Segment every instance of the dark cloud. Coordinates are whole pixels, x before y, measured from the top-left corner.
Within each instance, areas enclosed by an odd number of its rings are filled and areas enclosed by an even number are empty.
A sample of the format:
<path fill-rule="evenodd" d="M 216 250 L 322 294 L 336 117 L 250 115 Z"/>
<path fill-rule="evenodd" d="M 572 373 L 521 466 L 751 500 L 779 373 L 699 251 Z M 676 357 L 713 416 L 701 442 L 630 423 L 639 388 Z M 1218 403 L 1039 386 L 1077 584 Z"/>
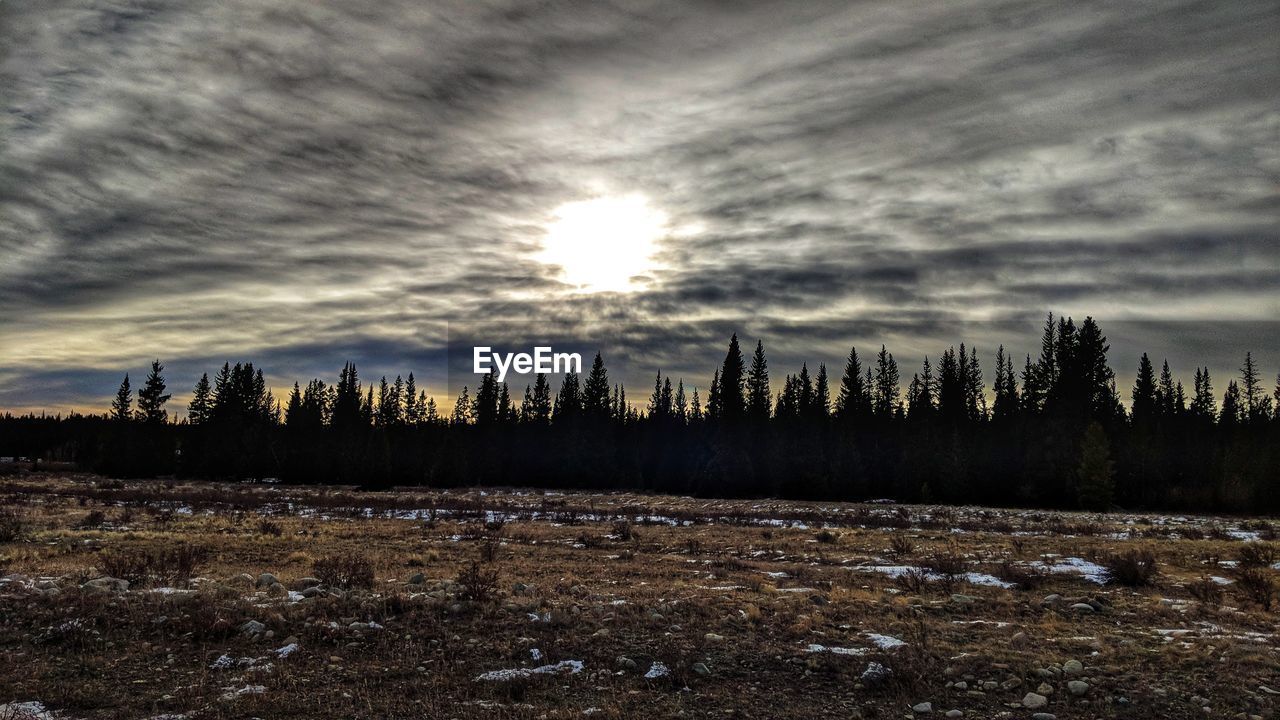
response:
<path fill-rule="evenodd" d="M 446 326 L 496 319 L 571 322 L 561 341 L 591 346 L 593 322 L 622 362 L 704 373 L 729 331 L 765 337 L 783 366 L 807 359 L 838 363 L 848 344 L 890 342 L 912 361 L 961 338 L 1029 350 L 1045 310 L 1097 316 L 1116 336 L 1117 367 L 1127 367 L 1139 340 L 1153 353 L 1232 370 L 1245 349 L 1276 352 L 1269 319 L 1280 314 L 1280 111 L 1275 102 L 1280 6 L 1265 0 L 1059 3 L 1031 0 L 852 3 L 450 0 L 349 3 L 332 1 L 17 0 L 0 9 L 0 409 L 100 403 L 122 370 L 164 356 L 184 386 L 202 365 L 246 357 L 267 366 L 277 384 L 313 374 L 332 375 L 348 357 L 381 372 L 442 376 Z M 582 295 L 536 256 L 548 225 L 563 202 L 641 192 L 671 230 L 633 292 Z M 1267 328 L 1206 340 L 1224 322 Z M 611 253 L 606 227 L 597 252 Z"/>

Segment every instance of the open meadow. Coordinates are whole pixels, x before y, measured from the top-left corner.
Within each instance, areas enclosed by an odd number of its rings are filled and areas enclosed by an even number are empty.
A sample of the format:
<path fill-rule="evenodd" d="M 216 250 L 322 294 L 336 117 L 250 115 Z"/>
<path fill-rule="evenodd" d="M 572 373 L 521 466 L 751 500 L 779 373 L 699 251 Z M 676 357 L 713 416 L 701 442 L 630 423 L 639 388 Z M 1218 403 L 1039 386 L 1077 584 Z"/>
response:
<path fill-rule="evenodd" d="M 1280 707 L 1280 598 L 1276 598 L 1280 520 L 863 504 L 712 500 L 624 493 L 557 493 L 503 489 L 360 491 L 351 488 L 117 480 L 67 473 L 22 473 L 0 479 L 0 718 L 725 718 L 1275 718 Z"/>

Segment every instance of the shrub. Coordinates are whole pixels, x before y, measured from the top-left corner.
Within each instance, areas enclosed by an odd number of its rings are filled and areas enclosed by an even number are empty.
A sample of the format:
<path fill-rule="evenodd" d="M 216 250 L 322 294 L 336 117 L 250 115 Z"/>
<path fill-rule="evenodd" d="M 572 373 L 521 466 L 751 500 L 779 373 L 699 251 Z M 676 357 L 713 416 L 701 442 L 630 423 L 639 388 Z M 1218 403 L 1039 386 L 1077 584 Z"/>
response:
<path fill-rule="evenodd" d="M 495 598 L 499 574 L 496 569 L 484 570 L 479 562 L 473 562 L 460 573 L 457 579 L 458 584 L 462 587 L 461 598 L 477 602 L 486 602 Z"/>
<path fill-rule="evenodd" d="M 837 543 L 840 536 L 830 530 L 825 529 L 816 534 L 815 538 L 819 543 L 828 544 L 833 544 Z"/>
<path fill-rule="evenodd" d="M 946 553 L 936 553 L 922 563 L 924 567 L 937 575 L 941 576 L 943 584 L 949 589 L 953 587 L 960 577 L 967 572 L 967 563 L 962 557 L 950 552 Z"/>
<path fill-rule="evenodd" d="M 145 583 L 155 581 L 179 581 L 191 578 L 208 553 L 205 549 L 181 543 L 172 547 L 155 550 L 119 551 L 104 552 L 99 558 L 104 572 L 111 577 L 127 580 L 131 583 Z"/>
<path fill-rule="evenodd" d="M 88 513 L 76 523 L 76 529 L 88 529 L 97 528 L 101 526 L 105 523 L 106 519 L 105 513 L 101 510 L 93 510 Z"/>
<path fill-rule="evenodd" d="M 1001 563 L 995 574 L 1000 579 L 1006 582 L 1014 584 L 1018 589 L 1027 591 L 1034 590 L 1043 585 L 1046 580 L 1045 573 L 1034 567 L 1016 564 L 1006 560 Z"/>
<path fill-rule="evenodd" d="M 1108 582 L 1130 587 L 1140 587 L 1152 585 L 1158 572 L 1158 566 L 1154 554 L 1147 550 L 1130 550 L 1123 553 L 1113 554 L 1105 558 L 1102 563 L 1106 569 Z"/>
<path fill-rule="evenodd" d="M 13 542 L 19 540 L 24 536 L 26 528 L 25 518 L 16 509 L 0 509 L 0 542 Z"/>
<path fill-rule="evenodd" d="M 890 537 L 890 547 L 893 553 L 899 557 L 909 556 L 914 550 L 914 545 L 910 539 L 904 535 L 896 533 Z"/>
<path fill-rule="evenodd" d="M 1276 591 L 1276 584 L 1274 579 L 1267 570 L 1257 567 L 1245 567 L 1238 572 L 1236 578 L 1236 589 L 1245 598 L 1261 606 L 1264 611 L 1270 612 Z"/>
<path fill-rule="evenodd" d="M 916 568 L 912 568 L 902 573 L 895 577 L 895 583 L 898 587 L 907 592 L 913 594 L 921 594 L 927 590 L 930 584 L 929 576 L 927 572 Z"/>
<path fill-rule="evenodd" d="M 263 535 L 267 535 L 280 538 L 283 534 L 283 527 L 277 522 L 268 518 L 263 518 L 258 525 L 258 532 Z"/>
<path fill-rule="evenodd" d="M 1277 550 L 1275 546 L 1267 543 L 1257 542 L 1243 544 L 1239 552 L 1239 559 L 1240 565 L 1248 567 L 1268 567 L 1274 565 L 1277 561 Z"/>
<path fill-rule="evenodd" d="M 1223 596 L 1223 591 L 1222 586 L 1211 578 L 1207 577 L 1202 577 L 1188 585 L 1188 591 L 1192 597 L 1203 603 L 1210 605 L 1217 605 L 1221 603 Z"/>
<path fill-rule="evenodd" d="M 613 534 L 617 540 L 624 541 L 630 541 L 633 536 L 632 527 L 630 521 L 622 520 L 613 523 Z"/>
<path fill-rule="evenodd" d="M 374 572 L 372 562 L 363 555 L 354 553 L 325 556 L 315 560 L 313 564 L 313 575 L 327 585 L 347 589 L 356 588 L 372 588 L 374 584 Z"/>

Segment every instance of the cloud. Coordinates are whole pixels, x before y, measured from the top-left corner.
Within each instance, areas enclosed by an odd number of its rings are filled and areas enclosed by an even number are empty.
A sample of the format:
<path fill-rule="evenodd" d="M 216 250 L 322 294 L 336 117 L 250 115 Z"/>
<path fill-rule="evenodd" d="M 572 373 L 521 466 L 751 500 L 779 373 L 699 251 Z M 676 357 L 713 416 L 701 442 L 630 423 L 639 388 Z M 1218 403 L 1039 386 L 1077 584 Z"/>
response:
<path fill-rule="evenodd" d="M 351 355 L 392 370 L 443 351 L 445 325 L 490 319 L 606 321 L 651 343 L 618 351 L 691 372 L 722 351 L 697 353 L 691 338 L 741 327 L 776 333 L 789 358 L 816 357 L 878 330 L 912 354 L 967 331 L 1029 350 L 1041 315 L 1051 309 L 1104 321 L 1172 322 L 1142 337 L 1156 355 L 1191 355 L 1181 322 L 1262 321 L 1280 314 L 1280 156 L 1274 39 L 1280 32 L 1280 10 L 1271 1 L 1059 4 L 1027 0 L 883 3 L 450 1 L 355 4 L 324 0 L 193 2 L 55 0 L 0 5 L 0 367 L 0 408 L 33 407 L 27 387 L 43 378 L 65 388 L 51 406 L 71 408 L 111 394 L 95 384 L 159 355 L 175 367 L 226 358 L 257 359 L 283 381 L 340 366 Z M 564 202 L 641 192 L 675 229 L 640 289 L 627 295 L 576 296 L 536 254 L 546 225 Z M 1208 362 L 1243 353 L 1252 337 L 1237 333 L 1238 347 L 1196 346 Z"/>

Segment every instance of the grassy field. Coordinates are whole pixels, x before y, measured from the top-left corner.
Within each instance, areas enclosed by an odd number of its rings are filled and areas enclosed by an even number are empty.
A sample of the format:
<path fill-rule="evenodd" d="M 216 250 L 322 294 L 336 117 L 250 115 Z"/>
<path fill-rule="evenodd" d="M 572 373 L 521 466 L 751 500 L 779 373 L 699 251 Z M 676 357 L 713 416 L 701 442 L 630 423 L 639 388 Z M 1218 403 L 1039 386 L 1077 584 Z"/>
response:
<path fill-rule="evenodd" d="M 363 493 L 347 488 L 125 481 L 62 473 L 11 475 L 0 485 L 0 718 L 809 718 L 965 717 L 970 718 L 1275 718 L 1280 704 L 1276 520 L 769 501 L 722 501 L 630 494 L 557 494 L 507 490 Z"/>

